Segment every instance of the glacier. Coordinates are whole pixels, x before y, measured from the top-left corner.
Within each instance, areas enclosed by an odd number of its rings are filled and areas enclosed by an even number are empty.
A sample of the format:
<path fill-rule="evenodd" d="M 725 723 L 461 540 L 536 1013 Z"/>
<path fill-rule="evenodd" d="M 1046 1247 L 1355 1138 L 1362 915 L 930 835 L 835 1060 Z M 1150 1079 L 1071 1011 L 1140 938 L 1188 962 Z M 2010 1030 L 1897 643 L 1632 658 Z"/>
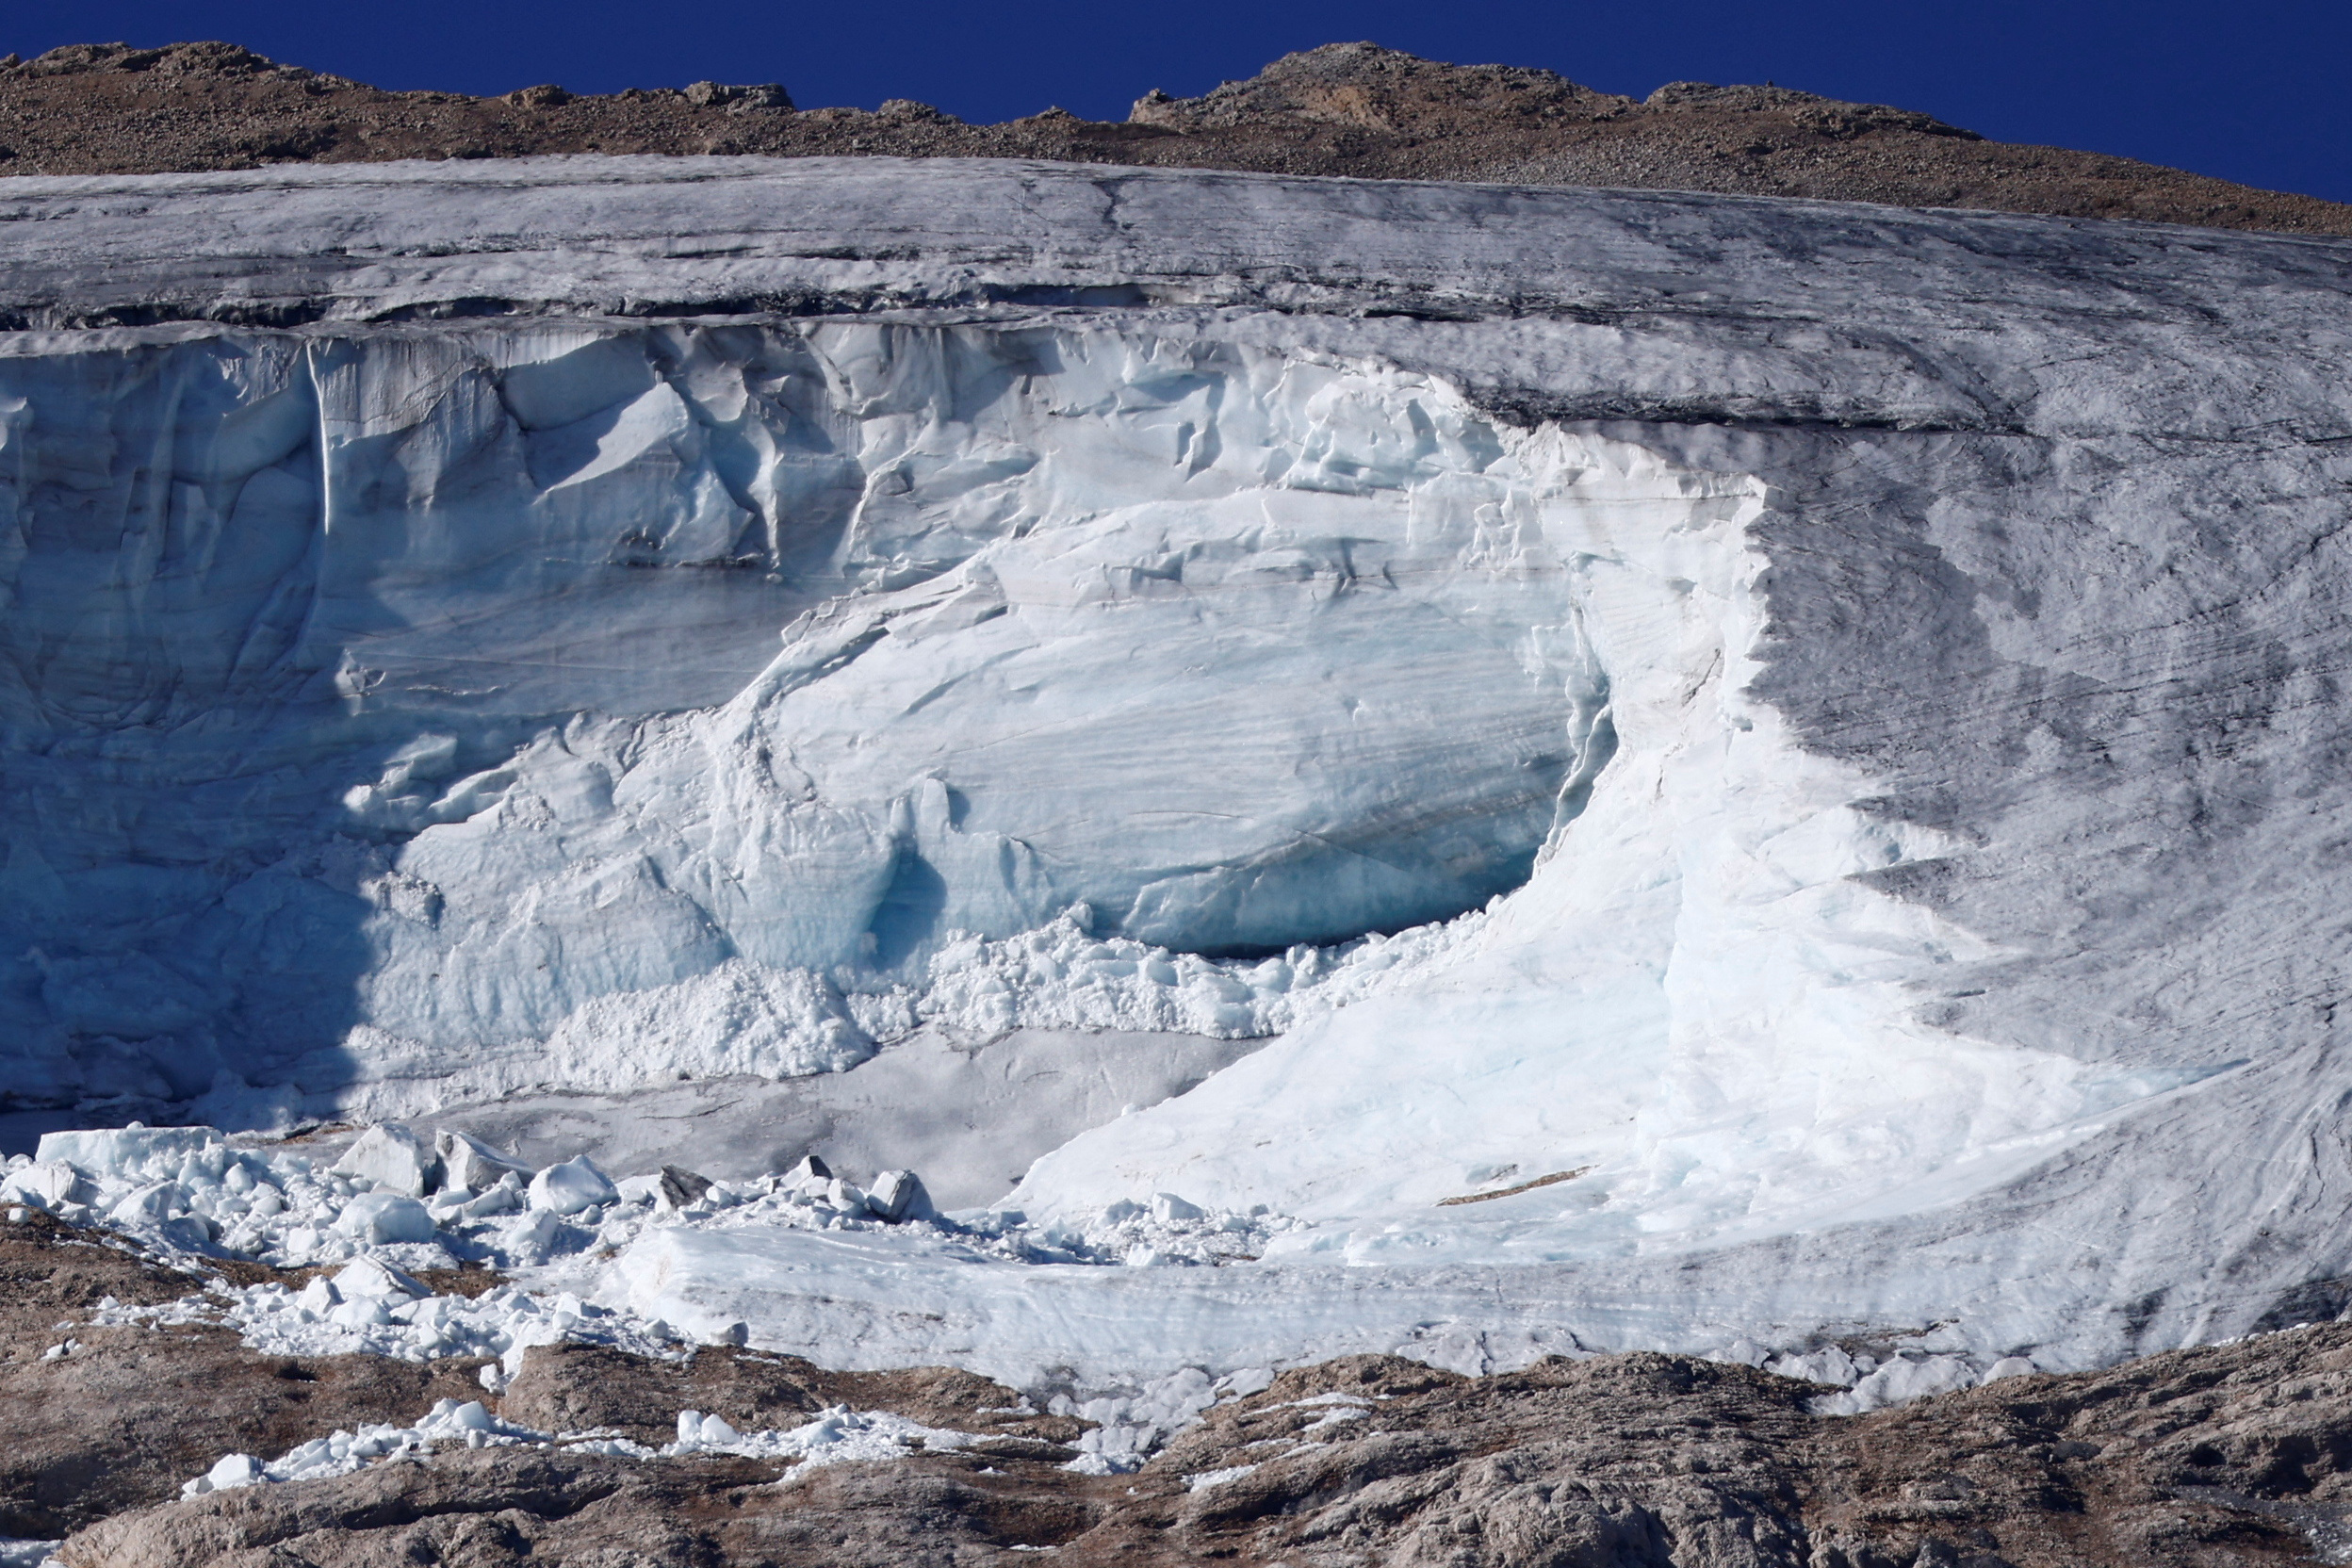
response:
<path fill-rule="evenodd" d="M 558 1272 L 583 1298 L 859 1367 L 949 1360 L 1029 1386 L 1093 1387 L 1380 1348 L 1483 1370 L 1557 1349 L 1810 1348 L 1853 1335 L 2054 1369 L 2335 1315 L 2352 1301 L 2338 922 L 2352 831 L 2341 676 L 2352 459 L 2352 247 L 2342 241 L 1804 202 L 958 161 L 562 158 L 0 183 L 0 680 L 5 680 L 0 1081 L 13 1104 L 272 1127 L 309 1118 L 477 1117 L 567 1095 L 645 1149 L 631 1105 L 761 1100 L 775 1079 L 890 1084 L 855 1100 L 858 1149 L 920 1142 L 975 1080 L 912 1061 L 1008 1049 L 1056 1112 L 1004 1120 L 1023 1175 L 987 1163 L 984 1110 L 950 1140 L 975 1203 L 1053 1226 L 1171 1193 L 1221 1213 L 1284 1216 L 1257 1259 L 1212 1267 L 1031 1265 L 892 1233 L 663 1228 Z"/>

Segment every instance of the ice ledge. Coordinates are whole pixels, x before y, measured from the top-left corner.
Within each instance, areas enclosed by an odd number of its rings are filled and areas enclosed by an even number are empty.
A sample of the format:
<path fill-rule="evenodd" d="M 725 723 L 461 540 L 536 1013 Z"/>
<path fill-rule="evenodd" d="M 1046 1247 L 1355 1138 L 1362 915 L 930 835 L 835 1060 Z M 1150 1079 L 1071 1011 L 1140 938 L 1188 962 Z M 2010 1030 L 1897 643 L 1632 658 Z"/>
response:
<path fill-rule="evenodd" d="M 1816 334 L 1816 351 L 1874 345 L 1886 369 L 1906 369 L 1886 333 L 1947 338 L 2016 311 L 2078 324 L 2119 349 L 2166 315 L 2244 315 L 2252 303 L 2191 281 L 2198 273 L 2340 290 L 2352 275 L 2352 241 L 1718 195 L 1329 179 L 1004 160 L 769 160 L 765 157 L 532 157 L 529 159 L 293 167 L 246 173 L 0 180 L 0 225 L 10 257 L 0 276 L 0 323 L 24 328 L 230 319 L 253 325 L 443 319 L 488 315 L 800 315 L 928 305 L 1044 305 L 1044 309 L 1233 305 L 1441 324 L 1558 322 L 1654 330 L 1664 322 L 1756 323 Z M 2133 290 L 2133 318 L 2107 311 L 2097 280 Z"/>
<path fill-rule="evenodd" d="M 26 329 L 237 322 L 259 327 L 466 320 L 503 315 L 768 317 L 932 307 L 1157 314 L 1235 308 L 1333 318 L 1304 331 L 1418 364 L 1448 358 L 1475 391 L 1487 380 L 1541 416 L 1796 420 L 1913 429 L 2042 430 L 2037 404 L 2082 388 L 2065 366 L 2099 360 L 2110 374 L 2150 373 L 2141 400 L 2099 402 L 2101 427 L 2212 419 L 2211 407 L 2146 394 L 2177 373 L 2167 341 L 2180 327 L 2219 343 L 2260 318 L 2325 315 L 2352 281 L 2352 241 L 1746 197 L 1330 179 L 989 160 L 574 157 L 288 168 L 257 173 L 0 179 L 0 225 L 11 255 L 0 277 L 0 325 Z M 2019 356 L 2007 336 L 2021 324 L 2060 340 L 2051 352 Z M 2110 291 L 2129 291 L 2131 311 L 2110 309 Z"/>

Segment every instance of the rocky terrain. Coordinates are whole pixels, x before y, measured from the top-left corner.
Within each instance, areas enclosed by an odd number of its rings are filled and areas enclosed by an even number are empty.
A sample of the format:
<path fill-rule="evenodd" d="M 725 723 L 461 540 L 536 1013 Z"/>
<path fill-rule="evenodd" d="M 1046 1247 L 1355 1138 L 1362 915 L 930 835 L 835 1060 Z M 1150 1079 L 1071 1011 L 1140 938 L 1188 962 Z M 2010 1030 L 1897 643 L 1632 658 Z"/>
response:
<path fill-rule="evenodd" d="M 1220 1403 L 1134 1475 L 1089 1478 L 1062 1468 L 1085 1422 L 1037 1412 L 1011 1390 L 955 1370 L 834 1374 L 797 1358 L 712 1347 L 666 1362 L 581 1345 L 537 1348 L 495 1406 L 502 1421 L 662 1440 L 679 1408 L 721 1413 L 742 1429 L 792 1425 L 830 1405 L 883 1410 L 976 1437 L 970 1446 L 881 1462 L 796 1466 L 725 1455 L 637 1459 L 535 1444 L 385 1461 L 337 1478 L 257 1485 L 183 1499 L 182 1483 L 232 1449 L 271 1453 L 367 1419 L 478 1395 L 471 1362 L 258 1355 L 218 1330 L 92 1327 L 81 1321 L 101 1298 L 159 1303 L 204 1283 L 143 1259 L 118 1239 L 34 1217 L 0 1226 L 0 1422 L 13 1438 L 0 1461 L 0 1535 L 57 1539 L 67 1568 L 409 1563 L 969 1564 L 1051 1547 L 1061 1563 L 1447 1564 L 1455 1568 L 2132 1568 L 2340 1561 L 2352 1497 L 2352 1328 L 2328 1324 L 2153 1357 L 2105 1373 L 2018 1377 L 1856 1418 L 1808 1413 L 1821 1388 L 1739 1365 L 1653 1353 L 1547 1362 L 1477 1380 L 1385 1356 L 1352 1357 L 1282 1373 L 1262 1391 Z"/>
<path fill-rule="evenodd" d="M 70 174 L 248 169 L 274 163 L 502 157 L 560 153 L 1013 157 L 1327 175 L 1685 189 L 2148 220 L 2298 233 L 2352 234 L 2352 207 L 2092 153 L 1995 142 L 1917 111 L 1833 100 L 1776 87 L 1672 83 L 1642 100 L 1592 90 L 1545 70 L 1441 64 L 1367 43 L 1333 44 L 1275 61 L 1255 77 L 1190 100 L 1146 92 L 1124 123 L 1087 122 L 1058 108 L 995 125 L 969 125 L 925 105 L 896 99 L 874 110 L 796 106 L 783 86 L 713 84 L 586 96 L 548 83 L 485 99 L 441 91 L 396 92 L 270 60 L 229 42 L 196 42 L 152 49 L 92 43 L 0 62 L 0 174 Z"/>

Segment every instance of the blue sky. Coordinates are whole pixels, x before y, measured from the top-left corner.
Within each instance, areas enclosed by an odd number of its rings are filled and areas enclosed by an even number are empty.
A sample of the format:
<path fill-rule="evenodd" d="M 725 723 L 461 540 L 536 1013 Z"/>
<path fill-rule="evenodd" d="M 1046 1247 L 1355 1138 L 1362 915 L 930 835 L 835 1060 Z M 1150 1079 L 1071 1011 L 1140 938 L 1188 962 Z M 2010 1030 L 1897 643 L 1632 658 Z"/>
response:
<path fill-rule="evenodd" d="M 784 82 L 804 106 L 917 97 L 972 120 L 1002 120 L 1056 104 L 1092 118 L 1123 118 L 1128 102 L 1150 87 L 1194 94 L 1294 48 L 1364 38 L 1436 58 L 1546 66 L 1595 88 L 1642 95 L 1667 80 L 1762 81 L 1923 110 L 2001 139 L 2087 147 L 2269 187 L 2352 201 L 2352 0 L 2136 5 L 1999 0 L 1936 6 L 1827 0 L 1566 3 L 1206 0 L 1147 6 L 1073 0 L 803 5 L 788 0 L 685 0 L 659 8 L 600 0 L 410 0 L 396 6 L 338 6 L 270 0 L 13 0 L 0 14 L 0 51 L 32 54 L 63 42 L 227 38 L 285 60 L 394 87 L 496 92 L 547 80 L 587 92 L 713 79 Z"/>

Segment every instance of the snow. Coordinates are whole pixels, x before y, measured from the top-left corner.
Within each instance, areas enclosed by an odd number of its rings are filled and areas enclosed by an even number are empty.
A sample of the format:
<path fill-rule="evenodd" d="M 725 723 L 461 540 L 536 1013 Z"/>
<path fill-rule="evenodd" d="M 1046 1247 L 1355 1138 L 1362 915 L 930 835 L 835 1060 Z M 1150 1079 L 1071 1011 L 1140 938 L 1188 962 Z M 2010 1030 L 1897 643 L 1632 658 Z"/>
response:
<path fill-rule="evenodd" d="M 0 821 L 0 1062 L 16 1101 L 268 1129 L 331 1115 L 473 1132 L 484 1147 L 379 1139 L 344 1175 L 199 1133 L 77 1134 L 7 1178 L 6 1200 L 112 1222 L 160 1247 L 415 1269 L 493 1257 L 582 1307 L 564 1331 L 750 1342 L 859 1366 L 954 1362 L 1034 1392 L 1117 1401 L 1090 1461 L 1123 1464 L 1227 1373 L 1375 1349 L 1478 1373 L 1556 1352 L 1671 1348 L 1813 1377 L 1837 1410 L 2276 1326 L 2302 1284 L 2352 1269 L 2329 998 L 2345 988 L 2342 647 L 2352 250 L 2342 242 L 1751 200 L 977 164 L 569 160 L 0 183 L 19 239 L 0 296 L 29 330 L 0 335 L 0 714 L 21 808 Z M 289 1343 L 514 1346 L 523 1309 L 244 1296 L 215 1308 Z M 717 1197 L 664 1206 L 645 1182 L 711 1118 Z M 951 1213 L 886 1227 L 858 1184 L 911 1169 Z M 846 1126 L 840 1189 L 769 1175 Z M 136 305 L 163 326 L 81 328 Z"/>
<path fill-rule="evenodd" d="M 1827 1415 L 1852 1415 L 1903 1403 L 1917 1398 L 1977 1386 L 1980 1377 L 1964 1357 L 1939 1356 L 1913 1360 L 1897 1358 L 1860 1379 L 1846 1392 L 1818 1396 L 1809 1405 L 1816 1413 Z"/>
<path fill-rule="evenodd" d="M 372 1423 L 304 1443 L 270 1462 L 242 1453 L 224 1456 L 204 1475 L 183 1484 L 183 1497 L 269 1483 L 321 1479 L 352 1473 L 372 1463 L 422 1459 L 443 1443 L 460 1443 L 470 1448 L 552 1446 L 612 1457 L 677 1458 L 716 1453 L 792 1463 L 786 1481 L 834 1463 L 891 1462 L 918 1449 L 948 1451 L 981 1440 L 973 1435 L 928 1427 L 893 1413 L 832 1407 L 795 1429 L 740 1432 L 718 1416 L 694 1411 L 678 1412 L 678 1441 L 655 1449 L 606 1432 L 550 1433 L 502 1422 L 479 1402 L 443 1398 L 413 1425 Z"/>
<path fill-rule="evenodd" d="M 1252 1473 L 1261 1466 L 1256 1463 L 1246 1463 L 1209 1471 L 1186 1474 L 1183 1478 L 1188 1492 L 1197 1492 L 1221 1485 Z"/>
<path fill-rule="evenodd" d="M 436 1114 L 536 1167 L 587 1152 L 615 1171 L 653 1171 L 673 1164 L 729 1182 L 756 1180 L 820 1148 L 829 1165 L 856 1180 L 895 1166 L 917 1170 L 936 1201 L 949 1209 L 983 1208 L 1007 1192 L 1035 1159 L 1089 1127 L 1183 1092 L 1262 1043 L 1165 1033 L 1016 1030 L 997 1039 L 975 1038 L 927 1028 L 889 1046 L 852 1072 L 775 1081 L 732 1076 L 648 1086 L 625 1093 L 550 1092 L 453 1106 Z"/>
<path fill-rule="evenodd" d="M 584 1156 L 547 1168 L 531 1177 L 528 1189 L 531 1207 L 567 1217 L 613 1201 L 618 1195 L 613 1184 Z"/>

